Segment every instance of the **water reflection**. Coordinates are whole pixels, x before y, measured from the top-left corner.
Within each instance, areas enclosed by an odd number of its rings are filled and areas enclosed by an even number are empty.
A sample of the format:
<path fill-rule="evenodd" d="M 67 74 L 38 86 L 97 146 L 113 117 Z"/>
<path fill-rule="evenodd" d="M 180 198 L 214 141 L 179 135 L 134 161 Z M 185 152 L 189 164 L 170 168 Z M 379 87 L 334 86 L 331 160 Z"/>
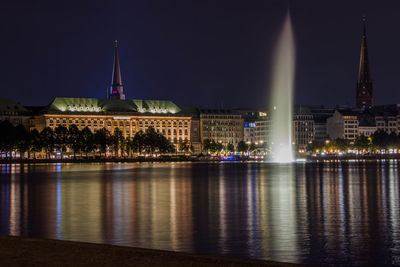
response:
<path fill-rule="evenodd" d="M 324 264 L 381 265 L 400 264 L 400 223 L 399 174 L 397 161 L 376 161 L 370 162 L 327 162 L 287 165 L 273 165 L 253 163 L 148 163 L 126 164 L 72 164 L 0 165 L 0 233 L 4 234 L 86 241 L 181 251 L 230 255 L 302 263 Z"/>

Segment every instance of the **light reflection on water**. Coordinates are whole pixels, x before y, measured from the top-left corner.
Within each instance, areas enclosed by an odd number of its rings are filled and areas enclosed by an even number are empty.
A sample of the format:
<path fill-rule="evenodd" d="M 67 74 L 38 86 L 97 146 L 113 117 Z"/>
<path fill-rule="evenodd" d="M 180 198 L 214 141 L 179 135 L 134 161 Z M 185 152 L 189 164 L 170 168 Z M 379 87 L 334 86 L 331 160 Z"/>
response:
<path fill-rule="evenodd" d="M 5 234 L 124 245 L 180 251 L 229 255 L 301 263 L 324 264 L 381 265 L 400 264 L 400 187 L 397 161 L 374 161 L 370 162 L 330 162 L 284 165 L 252 163 L 152 163 L 62 164 L 0 165 L 0 233 Z"/>

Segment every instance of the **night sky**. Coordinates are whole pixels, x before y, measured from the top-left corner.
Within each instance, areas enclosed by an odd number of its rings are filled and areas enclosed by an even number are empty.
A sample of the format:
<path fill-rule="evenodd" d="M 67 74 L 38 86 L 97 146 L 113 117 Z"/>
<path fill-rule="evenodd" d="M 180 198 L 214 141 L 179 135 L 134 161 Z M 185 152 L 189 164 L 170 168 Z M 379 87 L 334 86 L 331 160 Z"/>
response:
<path fill-rule="evenodd" d="M 34 1 L 0 1 L 1 57 L 0 61 L 1 97 L 14 99 L 25 105 L 46 105 L 55 97 L 89 97 L 104 98 L 111 81 L 114 39 L 118 39 L 122 76 L 127 99 L 164 99 L 171 100 L 182 106 L 244 107 L 253 108 L 265 106 L 267 101 L 273 50 L 289 3 L 283 0 L 219 1 L 172 1 Z M 376 104 L 400 103 L 400 66 L 400 1 L 370 0 L 323 1 L 319 0 L 292 0 L 290 4 L 297 48 L 296 103 L 333 105 L 340 104 L 354 105 L 362 29 L 362 15 L 367 15 L 368 46 Z"/>

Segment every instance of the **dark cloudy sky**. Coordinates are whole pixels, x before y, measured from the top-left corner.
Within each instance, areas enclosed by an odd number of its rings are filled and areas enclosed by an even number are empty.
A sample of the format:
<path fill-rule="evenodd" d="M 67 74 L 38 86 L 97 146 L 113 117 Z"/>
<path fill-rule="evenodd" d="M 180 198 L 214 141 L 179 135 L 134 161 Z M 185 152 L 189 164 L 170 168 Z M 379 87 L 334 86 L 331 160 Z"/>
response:
<path fill-rule="evenodd" d="M 106 89 L 111 83 L 114 39 L 119 39 L 122 75 L 127 98 L 140 99 L 168 99 L 185 106 L 191 105 L 235 107 L 261 107 L 267 103 L 273 48 L 280 30 L 288 4 L 282 0 L 228 0 L 176 1 L 172 0 L 92 1 L 6 1 L 0 2 L 0 80 L 1 96 L 15 99 L 26 105 L 47 105 L 55 96 L 104 98 Z M 296 103 L 333 105 L 354 103 L 363 15 L 367 16 L 368 43 L 376 104 L 400 103 L 400 33 L 400 0 L 348 0 L 344 1 L 292 0 L 290 4 L 297 48 Z"/>

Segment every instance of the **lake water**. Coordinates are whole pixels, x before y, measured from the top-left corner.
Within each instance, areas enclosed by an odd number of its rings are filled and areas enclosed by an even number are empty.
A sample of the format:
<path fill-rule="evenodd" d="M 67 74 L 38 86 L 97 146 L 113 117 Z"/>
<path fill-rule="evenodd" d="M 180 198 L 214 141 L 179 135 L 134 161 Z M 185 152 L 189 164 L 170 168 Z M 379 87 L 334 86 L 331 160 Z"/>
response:
<path fill-rule="evenodd" d="M 235 256 L 298 263 L 333 265 L 400 265 L 400 202 L 399 161 L 390 161 L 300 163 L 289 165 L 275 165 L 260 163 L 133 163 L 0 165 L 0 234 L 103 243 L 177 251 Z"/>

